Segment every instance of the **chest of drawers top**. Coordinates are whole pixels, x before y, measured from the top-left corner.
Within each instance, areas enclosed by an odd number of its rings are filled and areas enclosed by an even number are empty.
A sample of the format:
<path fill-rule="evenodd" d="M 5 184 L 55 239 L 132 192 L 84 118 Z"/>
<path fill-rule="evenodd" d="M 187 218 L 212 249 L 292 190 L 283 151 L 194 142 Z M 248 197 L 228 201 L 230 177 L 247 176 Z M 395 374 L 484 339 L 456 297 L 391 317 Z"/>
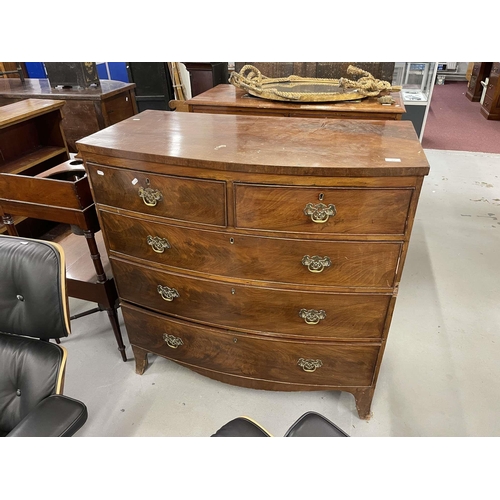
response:
<path fill-rule="evenodd" d="M 78 141 L 78 149 L 90 159 L 97 154 L 110 158 L 145 161 L 149 163 L 147 170 L 168 174 L 168 165 L 238 172 L 316 176 L 367 177 L 420 176 L 428 174 L 429 165 L 410 121 L 338 120 L 306 118 L 244 116 L 168 112 L 148 110 Z M 117 161 L 117 165 L 127 168 L 127 163 Z M 141 165 L 132 165 L 136 169 L 141 169 Z"/>

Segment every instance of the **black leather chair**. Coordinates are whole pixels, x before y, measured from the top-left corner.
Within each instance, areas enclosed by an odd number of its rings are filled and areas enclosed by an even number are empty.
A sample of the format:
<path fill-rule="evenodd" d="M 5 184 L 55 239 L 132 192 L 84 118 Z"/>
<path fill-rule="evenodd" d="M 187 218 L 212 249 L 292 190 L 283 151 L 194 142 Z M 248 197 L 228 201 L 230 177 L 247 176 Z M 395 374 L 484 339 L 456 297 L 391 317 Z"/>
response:
<path fill-rule="evenodd" d="M 346 433 L 332 422 L 322 415 L 311 411 L 304 414 L 289 428 L 284 437 L 350 437 Z M 273 437 L 270 433 L 259 424 L 253 420 L 247 417 L 237 417 L 224 425 L 214 434 L 210 437 Z"/>
<path fill-rule="evenodd" d="M 65 348 L 48 341 L 68 336 L 70 332 L 67 297 L 64 253 L 58 245 L 38 240 L 0 235 L 0 436 L 15 437 L 43 437 L 72 436 L 87 421 L 87 407 L 81 402 L 62 395 L 67 354 Z"/>

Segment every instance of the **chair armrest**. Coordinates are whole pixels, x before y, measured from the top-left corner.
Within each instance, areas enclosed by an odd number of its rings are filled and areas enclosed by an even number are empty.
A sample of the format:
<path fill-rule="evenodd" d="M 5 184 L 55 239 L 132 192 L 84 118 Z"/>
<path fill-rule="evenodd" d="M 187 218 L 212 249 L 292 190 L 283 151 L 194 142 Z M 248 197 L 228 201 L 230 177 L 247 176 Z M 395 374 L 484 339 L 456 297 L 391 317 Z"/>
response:
<path fill-rule="evenodd" d="M 88 415 L 86 406 L 80 401 L 61 395 L 53 395 L 41 401 L 10 433 L 5 437 L 69 437 L 74 435 L 83 425 L 86 421 Z"/>

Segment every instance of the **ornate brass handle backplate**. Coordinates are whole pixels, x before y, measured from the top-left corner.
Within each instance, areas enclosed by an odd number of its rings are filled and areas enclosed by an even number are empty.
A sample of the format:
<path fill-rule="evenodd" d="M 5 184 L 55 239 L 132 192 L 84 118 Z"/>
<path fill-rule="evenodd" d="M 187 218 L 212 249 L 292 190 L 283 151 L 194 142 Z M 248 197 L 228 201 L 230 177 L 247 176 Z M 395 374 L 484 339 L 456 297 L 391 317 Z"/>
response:
<path fill-rule="evenodd" d="M 168 301 L 172 301 L 176 298 L 180 297 L 180 296 L 179 292 L 175 289 L 167 286 L 158 285 L 157 290 L 160 295 L 164 300 Z"/>
<path fill-rule="evenodd" d="M 182 339 L 173 335 L 164 333 L 162 336 L 163 340 L 164 340 L 168 347 L 175 349 L 183 345 L 183 343 Z"/>
<path fill-rule="evenodd" d="M 138 192 L 139 196 L 143 201 L 145 205 L 150 206 L 156 206 L 158 202 L 162 200 L 162 194 L 159 190 L 155 190 L 151 188 L 146 188 L 140 187 Z"/>
<path fill-rule="evenodd" d="M 297 365 L 301 367 L 305 372 L 313 372 L 318 368 L 319 368 L 324 365 L 323 364 L 321 360 L 317 359 L 318 360 L 300 358 L 298 361 Z"/>
<path fill-rule="evenodd" d="M 326 312 L 323 310 L 319 310 L 309 309 L 311 310 L 304 309 L 299 310 L 299 316 L 304 319 L 306 324 L 314 325 L 319 323 L 322 320 L 326 318 Z"/>
<path fill-rule="evenodd" d="M 331 261 L 329 257 L 325 256 L 326 257 L 313 256 L 305 255 L 302 260 L 302 264 L 307 267 L 310 272 L 317 273 L 321 272 L 327 267 L 331 267 Z"/>
<path fill-rule="evenodd" d="M 310 216 L 311 220 L 316 223 L 323 223 L 327 222 L 330 216 L 336 216 L 336 207 L 332 204 L 326 205 L 322 203 L 314 204 L 309 202 L 304 209 L 304 213 L 306 216 Z"/>
<path fill-rule="evenodd" d="M 159 236 L 154 236 L 148 235 L 147 238 L 147 244 L 151 246 L 154 251 L 158 253 L 163 253 L 165 249 L 169 249 L 172 247 L 171 246 L 167 239 L 158 237 Z"/>

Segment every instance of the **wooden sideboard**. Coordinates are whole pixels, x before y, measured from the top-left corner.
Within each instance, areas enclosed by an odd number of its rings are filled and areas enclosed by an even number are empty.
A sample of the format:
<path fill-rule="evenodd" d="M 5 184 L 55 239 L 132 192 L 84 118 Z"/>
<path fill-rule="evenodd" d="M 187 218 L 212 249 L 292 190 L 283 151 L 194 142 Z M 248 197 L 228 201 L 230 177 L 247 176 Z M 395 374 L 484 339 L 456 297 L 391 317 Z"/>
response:
<path fill-rule="evenodd" d="M 51 88 L 48 79 L 27 79 L 23 82 L 19 79 L 8 79 L 0 79 L 0 106 L 2 106 L 26 99 L 37 99 L 62 100 L 66 102 L 63 113 L 63 128 L 70 152 L 77 152 L 75 142 L 80 139 L 138 113 L 135 97 L 135 84 L 109 80 L 101 80 L 100 86 L 88 88 Z"/>
<path fill-rule="evenodd" d="M 117 285 L 128 335 L 139 375 L 147 368 L 147 353 L 157 354 L 219 381 L 251 388 L 287 391 L 338 390 L 353 393 L 360 418 L 368 418 L 405 260 L 421 186 L 430 167 L 410 121 L 335 120 L 182 113 L 149 110 L 77 142 L 85 164 Z"/>
<path fill-rule="evenodd" d="M 272 101 L 252 96 L 242 89 L 237 88 L 231 84 L 221 84 L 184 102 L 174 101 L 169 102 L 172 110 L 203 113 L 275 116 L 357 119 L 400 120 L 406 110 L 400 92 L 390 93 L 395 102 L 391 104 L 382 104 L 378 102 L 377 97 L 370 97 L 357 101 L 349 101 L 325 103 L 295 103 L 280 101 Z"/>
<path fill-rule="evenodd" d="M 61 124 L 62 120 L 62 109 L 65 104 L 63 100 L 49 100 L 27 99 L 23 101 L 0 107 L 0 185 L 10 198 L 25 194 L 18 191 L 18 186 L 14 184 L 12 175 L 34 176 L 65 161 L 69 160 L 70 156 Z M 23 236 L 36 238 L 45 232 L 49 226 L 41 220 L 19 216 L 14 218 L 13 222 L 19 234 Z M 6 233 L 6 226 L 0 222 L 0 233 Z"/>
<path fill-rule="evenodd" d="M 488 120 L 500 120 L 500 62 L 493 62 L 491 68 L 486 92 L 480 110 L 481 114 Z"/>

